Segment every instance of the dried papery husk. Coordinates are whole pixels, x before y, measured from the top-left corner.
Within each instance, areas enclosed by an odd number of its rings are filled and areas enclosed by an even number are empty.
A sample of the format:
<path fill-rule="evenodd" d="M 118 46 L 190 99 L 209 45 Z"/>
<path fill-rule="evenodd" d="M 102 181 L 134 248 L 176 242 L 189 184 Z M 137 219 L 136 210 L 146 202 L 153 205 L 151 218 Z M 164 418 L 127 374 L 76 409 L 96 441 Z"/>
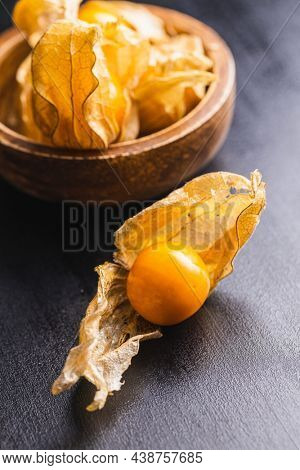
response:
<path fill-rule="evenodd" d="M 150 54 L 150 44 L 148 40 L 142 38 L 134 31 L 130 29 L 121 22 L 117 20 L 116 22 L 104 24 L 102 27 L 103 36 L 102 47 L 111 76 L 117 80 L 124 96 L 125 102 L 125 107 L 120 134 L 117 140 L 121 142 L 133 140 L 138 137 L 140 130 L 140 122 L 137 104 L 131 95 L 131 91 L 135 88 L 146 71 L 148 66 Z"/>
<path fill-rule="evenodd" d="M 206 55 L 202 40 L 199 36 L 186 34 L 180 34 L 169 38 L 161 43 L 151 46 L 150 71 L 151 72 L 157 75 L 161 75 L 167 72 L 176 71 L 181 71 L 194 69 L 196 70 L 211 71 L 213 67 L 213 61 Z"/>
<path fill-rule="evenodd" d="M 150 12 L 150 10 L 144 6 L 132 2 L 122 1 L 114 1 L 110 4 L 114 11 L 118 11 L 119 15 L 124 18 L 127 23 L 132 26 L 137 33 L 143 38 L 151 40 L 153 42 L 159 42 L 168 39 L 164 22 L 162 19 Z M 99 3 L 103 4 L 103 7 L 107 7 L 107 2 L 100 1 Z"/>
<path fill-rule="evenodd" d="M 145 340 L 159 338 L 161 334 L 158 328 L 147 322 L 134 311 L 126 297 L 126 283 L 128 272 L 118 265 L 111 263 L 107 263 L 97 268 L 99 278 L 98 293 L 89 306 L 80 328 L 79 345 L 71 349 L 62 372 L 52 387 L 52 393 L 56 395 L 72 387 L 82 376 L 95 385 L 97 391 L 93 401 L 86 409 L 92 411 L 103 408 L 109 395 L 119 390 L 123 384 L 122 375 L 130 366 L 132 358 L 138 354 L 140 342 Z"/>
<path fill-rule="evenodd" d="M 217 77 L 212 73 L 213 64 L 212 60 L 206 56 L 201 38 L 193 35 L 179 34 L 151 47 L 148 67 L 133 94 L 138 103 L 139 108 L 142 134 L 150 134 L 167 127 L 182 118 L 196 106 L 206 94 L 207 88 Z"/>
<path fill-rule="evenodd" d="M 116 233 L 115 244 L 118 250 L 115 254 L 115 261 L 120 264 L 126 269 L 130 270 L 139 253 L 146 248 L 160 242 L 168 242 L 172 246 L 179 248 L 187 246 L 196 250 L 201 256 L 209 272 L 212 291 L 218 282 L 231 273 L 233 269 L 233 261 L 236 255 L 252 234 L 260 219 L 260 215 L 265 206 L 265 185 L 262 181 L 260 172 L 256 171 L 251 174 L 250 180 L 238 175 L 222 172 L 212 173 L 201 176 L 191 181 L 184 186 L 127 221 Z"/>
<path fill-rule="evenodd" d="M 141 38 L 138 34 L 119 22 L 110 24 L 103 27 L 104 40 L 103 43 L 103 50 L 111 73 L 118 78 L 122 86 L 130 90 L 135 88 L 138 84 L 142 76 L 146 73 L 150 58 L 150 44 L 148 40 Z"/>
<path fill-rule="evenodd" d="M 60 147 L 94 149 L 106 148 L 111 143 L 117 140 L 120 134 L 124 119 L 128 114 L 127 108 L 128 102 L 122 88 L 109 71 L 102 47 L 103 35 L 99 26 L 93 25 L 78 21 L 74 22 L 61 21 L 51 25 L 32 52 L 32 76 L 34 92 L 33 111 L 34 117 L 44 136 L 50 139 L 53 145 Z"/>
<path fill-rule="evenodd" d="M 60 19 L 75 20 L 78 18 L 78 14 L 79 6 L 82 0 L 19 0 L 14 9 L 13 16 L 13 20 L 19 30 L 23 32 L 29 43 L 33 47 L 35 46 L 41 37 L 50 25 Z"/>
<path fill-rule="evenodd" d="M 138 108 L 137 103 L 133 101 L 127 89 L 125 89 L 124 94 L 126 101 L 126 107 L 122 126 L 120 135 L 118 141 L 123 142 L 131 141 L 137 138 L 140 132 L 140 122 Z"/>
<path fill-rule="evenodd" d="M 23 134 L 34 140 L 48 144 L 50 144 L 50 142 L 42 133 L 38 127 L 34 119 L 32 106 L 34 90 L 33 91 L 31 65 L 32 58 L 30 53 L 18 68 L 16 75 L 16 79 L 18 87 L 19 101 L 19 108 L 18 113 L 20 118 L 19 131 Z"/>
<path fill-rule="evenodd" d="M 205 71 L 188 70 L 180 72 L 168 72 L 161 76 L 151 75 L 142 81 L 133 93 L 133 97 L 138 103 L 142 134 L 150 134 L 165 128 L 174 123 L 183 117 L 197 105 L 204 95 L 207 86 L 213 82 L 215 77 L 212 73 Z"/>

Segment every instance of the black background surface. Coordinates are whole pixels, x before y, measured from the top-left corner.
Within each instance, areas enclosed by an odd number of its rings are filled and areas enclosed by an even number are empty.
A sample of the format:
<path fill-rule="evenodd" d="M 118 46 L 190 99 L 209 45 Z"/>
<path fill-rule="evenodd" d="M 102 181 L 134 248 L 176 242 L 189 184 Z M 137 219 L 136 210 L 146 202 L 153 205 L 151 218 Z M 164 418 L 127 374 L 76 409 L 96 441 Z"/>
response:
<path fill-rule="evenodd" d="M 61 247 L 61 205 L 43 203 L 20 193 L 1 181 L 0 186 L 0 308 L 1 312 L 0 335 L 1 447 L 7 449 L 59 448 L 96 449 L 166 448 L 241 449 L 294 449 L 300 446 L 299 296 L 300 266 L 299 244 L 300 106 L 300 66 L 299 51 L 300 7 L 295 11 L 297 0 L 157 0 L 155 3 L 187 12 L 214 27 L 229 43 L 237 60 L 238 96 L 234 122 L 227 142 L 207 171 L 226 170 L 248 175 L 251 170 L 259 167 L 268 185 L 268 208 L 254 237 L 236 261 L 236 272 L 220 285 L 200 313 L 180 326 L 166 330 L 163 339 L 143 344 L 140 353 L 126 374 L 126 382 L 121 391 L 111 398 L 102 412 L 90 414 L 84 410 L 93 396 L 93 388 L 83 381 L 71 391 L 56 398 L 50 397 L 49 388 L 61 369 L 68 350 L 74 343 L 79 322 L 96 288 L 97 277 L 92 268 L 110 256 L 99 253 L 65 254 Z M 10 25 L 10 18 L 1 5 L 0 21 L 2 30 Z M 10 11 L 14 2 L 5 0 L 5 5 Z"/>

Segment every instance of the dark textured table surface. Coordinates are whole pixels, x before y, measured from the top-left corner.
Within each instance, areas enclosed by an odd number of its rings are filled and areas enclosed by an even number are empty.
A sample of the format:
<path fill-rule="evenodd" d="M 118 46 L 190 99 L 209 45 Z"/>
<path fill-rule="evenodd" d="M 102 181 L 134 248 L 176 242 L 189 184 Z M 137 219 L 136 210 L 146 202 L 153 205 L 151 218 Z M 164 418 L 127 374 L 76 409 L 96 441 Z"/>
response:
<path fill-rule="evenodd" d="M 0 433 L 1 447 L 8 449 L 59 448 L 96 449 L 169 448 L 238 449 L 294 449 L 300 446 L 299 292 L 300 288 L 299 222 L 300 128 L 300 67 L 299 48 L 300 8 L 295 0 L 158 0 L 154 3 L 184 11 L 212 25 L 229 43 L 237 60 L 238 92 L 235 118 L 227 142 L 207 171 L 226 170 L 248 175 L 251 170 L 259 167 L 268 185 L 268 208 L 255 235 L 237 260 L 235 273 L 218 287 L 201 312 L 185 323 L 166 331 L 163 339 L 143 344 L 140 353 L 125 376 L 126 382 L 121 391 L 111 398 L 102 412 L 90 414 L 84 410 L 94 391 L 84 380 L 71 391 L 56 398 L 50 397 L 49 388 L 64 362 L 67 351 L 74 342 L 79 321 L 95 291 L 97 279 L 92 267 L 109 257 L 100 253 L 63 254 L 61 246 L 61 205 L 41 202 L 19 193 L 4 182 L 0 182 L 1 218 L 0 241 L 0 388 L 1 392 Z M 0 5 L 1 29 L 9 26 L 10 18 Z M 4 0 L 6 7 L 11 10 L 14 1 Z"/>

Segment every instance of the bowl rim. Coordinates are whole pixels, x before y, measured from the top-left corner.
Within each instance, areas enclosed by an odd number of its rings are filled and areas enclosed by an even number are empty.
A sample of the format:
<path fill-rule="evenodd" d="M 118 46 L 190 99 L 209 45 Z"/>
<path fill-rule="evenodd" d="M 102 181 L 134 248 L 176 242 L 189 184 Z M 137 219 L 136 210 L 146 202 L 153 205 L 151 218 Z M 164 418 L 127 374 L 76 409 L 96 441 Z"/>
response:
<path fill-rule="evenodd" d="M 211 27 L 194 17 L 173 9 L 147 4 L 143 4 L 154 13 L 170 22 L 180 24 L 181 28 L 186 25 L 190 33 L 199 35 L 202 39 L 207 53 L 214 61 L 217 78 L 209 87 L 205 96 L 197 106 L 181 119 L 168 127 L 152 134 L 134 140 L 112 144 L 106 149 L 91 149 L 93 150 L 60 148 L 39 143 L 17 132 L 0 122 L 0 146 L 15 150 L 26 154 L 30 153 L 32 157 L 68 160 L 109 160 L 118 157 L 125 157 L 147 152 L 176 142 L 198 129 L 211 119 L 219 111 L 230 95 L 235 85 L 236 66 L 231 50 L 221 36 Z M 24 42 L 24 37 L 14 26 L 0 34 L 0 43 L 3 55 L 8 51 Z M 222 74 L 219 74 L 221 67 L 222 62 Z M 187 28 L 182 28 L 183 33 Z"/>

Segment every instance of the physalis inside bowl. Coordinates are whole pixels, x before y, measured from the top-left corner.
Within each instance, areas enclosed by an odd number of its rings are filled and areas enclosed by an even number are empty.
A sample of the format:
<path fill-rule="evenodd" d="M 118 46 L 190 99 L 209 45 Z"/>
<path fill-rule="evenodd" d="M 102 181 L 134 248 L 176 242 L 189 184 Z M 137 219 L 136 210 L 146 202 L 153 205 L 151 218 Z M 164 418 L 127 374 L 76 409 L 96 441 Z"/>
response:
<path fill-rule="evenodd" d="M 202 40 L 199 36 L 168 31 L 162 19 L 150 12 L 146 7 L 123 1 L 89 1 L 79 8 L 81 0 L 19 0 L 14 11 L 14 22 L 27 39 L 32 49 L 31 53 L 20 66 L 16 76 L 19 90 L 20 132 L 38 142 L 58 147 L 86 149 L 104 149 L 113 143 L 133 140 L 140 136 L 150 134 L 169 126 L 183 117 L 203 99 L 209 86 L 215 79 L 212 60 L 206 55 Z"/>
<path fill-rule="evenodd" d="M 96 269 L 99 275 L 98 292 L 88 308 L 80 328 L 79 345 L 71 349 L 62 372 L 51 389 L 55 395 L 71 387 L 82 377 L 94 384 L 97 390 L 93 401 L 87 409 L 91 411 L 103 408 L 109 394 L 120 389 L 122 385 L 122 376 L 139 350 L 139 341 L 161 337 L 159 326 L 176 324 L 195 314 L 219 282 L 233 271 L 233 261 L 239 251 L 251 236 L 260 219 L 260 215 L 265 206 L 265 186 L 258 171 L 254 171 L 249 180 L 239 175 L 222 172 L 207 174 L 196 178 L 129 220 L 116 232 L 115 243 L 117 250 L 114 256 L 114 263 L 106 263 Z"/>

